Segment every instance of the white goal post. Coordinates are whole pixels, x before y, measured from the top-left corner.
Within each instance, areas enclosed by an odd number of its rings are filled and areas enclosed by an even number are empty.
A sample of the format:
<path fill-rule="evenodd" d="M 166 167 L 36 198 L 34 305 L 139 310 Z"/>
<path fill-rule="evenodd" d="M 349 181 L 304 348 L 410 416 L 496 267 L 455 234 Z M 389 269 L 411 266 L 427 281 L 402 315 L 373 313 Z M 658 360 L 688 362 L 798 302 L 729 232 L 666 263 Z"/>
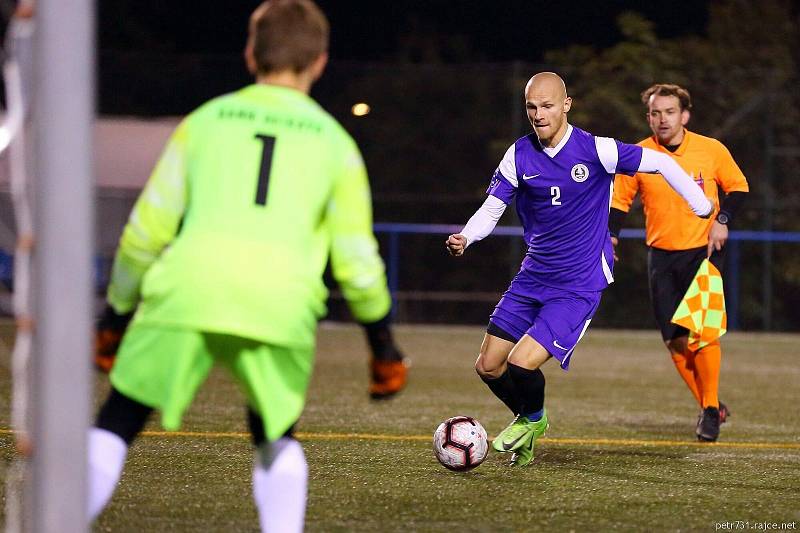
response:
<path fill-rule="evenodd" d="M 92 124 L 94 115 L 95 33 L 94 2 L 87 0 L 36 0 L 35 16 L 33 96 L 31 108 L 33 120 L 34 235 L 32 251 L 33 337 L 29 393 L 30 452 L 24 497 L 24 530 L 39 532 L 83 532 L 87 530 L 86 507 L 86 438 L 89 421 L 92 308 L 92 259 L 94 243 L 93 223 Z"/>

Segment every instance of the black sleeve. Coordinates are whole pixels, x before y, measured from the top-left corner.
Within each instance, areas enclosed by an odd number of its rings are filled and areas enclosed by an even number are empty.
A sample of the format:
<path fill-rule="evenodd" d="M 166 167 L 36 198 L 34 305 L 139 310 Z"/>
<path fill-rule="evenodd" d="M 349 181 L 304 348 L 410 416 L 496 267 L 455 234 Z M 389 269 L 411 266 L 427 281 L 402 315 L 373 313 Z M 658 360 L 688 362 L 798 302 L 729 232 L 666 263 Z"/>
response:
<path fill-rule="evenodd" d="M 612 236 L 618 238 L 623 225 L 627 216 L 627 212 L 612 207 L 610 210 L 609 219 L 609 230 Z"/>
<path fill-rule="evenodd" d="M 106 304 L 103 313 L 97 322 L 97 329 L 124 332 L 126 329 L 133 316 L 134 312 L 125 313 L 121 315 L 116 313 L 110 305 Z"/>
<path fill-rule="evenodd" d="M 723 213 L 728 216 L 729 221 L 732 221 L 740 208 L 744 200 L 747 193 L 742 191 L 734 191 L 727 193 L 720 208 L 720 213 Z"/>
<path fill-rule="evenodd" d="M 403 357 L 395 345 L 391 329 L 391 311 L 385 317 L 375 322 L 361 324 L 365 331 L 370 348 L 375 359 L 384 360 L 402 360 Z"/>

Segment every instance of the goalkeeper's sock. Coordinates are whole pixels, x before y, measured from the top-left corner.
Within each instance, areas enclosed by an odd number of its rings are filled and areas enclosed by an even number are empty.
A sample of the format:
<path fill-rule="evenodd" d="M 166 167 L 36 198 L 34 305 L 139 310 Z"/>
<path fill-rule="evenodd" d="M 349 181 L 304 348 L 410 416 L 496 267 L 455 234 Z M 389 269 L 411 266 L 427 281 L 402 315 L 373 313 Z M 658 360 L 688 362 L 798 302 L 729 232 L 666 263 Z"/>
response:
<path fill-rule="evenodd" d="M 680 354 L 673 353 L 671 356 L 676 369 L 694 396 L 698 404 L 702 406 L 702 400 L 700 391 L 698 386 L 695 365 L 695 353 L 688 351 Z"/>
<path fill-rule="evenodd" d="M 520 400 L 516 391 L 508 369 L 508 367 L 500 376 L 495 378 L 484 375 L 480 375 L 481 378 L 495 396 L 503 402 L 516 416 L 520 411 Z"/>
<path fill-rule="evenodd" d="M 695 367 L 700 380 L 701 395 L 702 401 L 701 405 L 703 408 L 712 407 L 719 408 L 718 392 L 719 378 L 721 362 L 721 349 L 719 340 L 716 340 L 697 351 L 695 357 Z"/>
<path fill-rule="evenodd" d="M 123 469 L 128 449 L 127 445 L 123 439 L 115 433 L 100 428 L 90 428 L 88 438 L 88 482 L 89 486 L 88 505 L 88 516 L 91 522 L 96 518 L 109 502 L 118 482 Z"/>
<path fill-rule="evenodd" d="M 302 448 L 299 442 L 291 438 L 283 437 L 272 443 L 262 443 L 257 449 L 253 475 L 253 494 L 262 531 L 302 532 L 306 505 L 308 468 Z"/>
<path fill-rule="evenodd" d="M 545 376 L 539 368 L 531 370 L 508 362 L 508 370 L 520 399 L 520 413 L 526 416 L 530 414 L 534 414 L 542 410 L 544 406 L 545 386 Z"/>

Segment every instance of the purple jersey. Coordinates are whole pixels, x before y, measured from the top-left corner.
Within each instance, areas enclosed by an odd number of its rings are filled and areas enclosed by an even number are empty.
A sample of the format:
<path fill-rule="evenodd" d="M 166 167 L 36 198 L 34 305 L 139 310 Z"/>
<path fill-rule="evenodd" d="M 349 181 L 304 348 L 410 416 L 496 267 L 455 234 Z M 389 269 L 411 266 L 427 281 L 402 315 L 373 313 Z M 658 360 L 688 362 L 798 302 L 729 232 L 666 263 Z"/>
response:
<path fill-rule="evenodd" d="M 608 217 L 615 173 L 632 175 L 638 170 L 642 155 L 642 147 L 623 143 L 611 138 L 597 137 L 569 124 L 564 137 L 555 148 L 542 148 L 534 132 L 519 139 L 509 148 L 494 175 L 487 192 L 509 205 L 516 199 L 516 209 L 523 226 L 525 239 L 528 249 L 519 272 L 544 285 L 576 291 L 600 291 L 613 282 L 613 252 L 608 229 Z"/>

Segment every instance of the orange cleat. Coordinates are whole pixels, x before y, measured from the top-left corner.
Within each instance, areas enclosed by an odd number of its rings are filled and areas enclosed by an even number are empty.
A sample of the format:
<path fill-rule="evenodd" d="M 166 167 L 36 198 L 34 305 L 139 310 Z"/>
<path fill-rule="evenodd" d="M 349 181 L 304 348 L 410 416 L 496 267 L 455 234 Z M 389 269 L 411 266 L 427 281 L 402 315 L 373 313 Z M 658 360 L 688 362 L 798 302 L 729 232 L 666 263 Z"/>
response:
<path fill-rule="evenodd" d="M 407 382 L 408 366 L 407 360 L 380 360 L 372 358 L 370 361 L 370 367 L 371 373 L 370 378 L 369 393 L 372 399 L 380 400 L 390 398 L 402 390 L 405 386 Z"/>

